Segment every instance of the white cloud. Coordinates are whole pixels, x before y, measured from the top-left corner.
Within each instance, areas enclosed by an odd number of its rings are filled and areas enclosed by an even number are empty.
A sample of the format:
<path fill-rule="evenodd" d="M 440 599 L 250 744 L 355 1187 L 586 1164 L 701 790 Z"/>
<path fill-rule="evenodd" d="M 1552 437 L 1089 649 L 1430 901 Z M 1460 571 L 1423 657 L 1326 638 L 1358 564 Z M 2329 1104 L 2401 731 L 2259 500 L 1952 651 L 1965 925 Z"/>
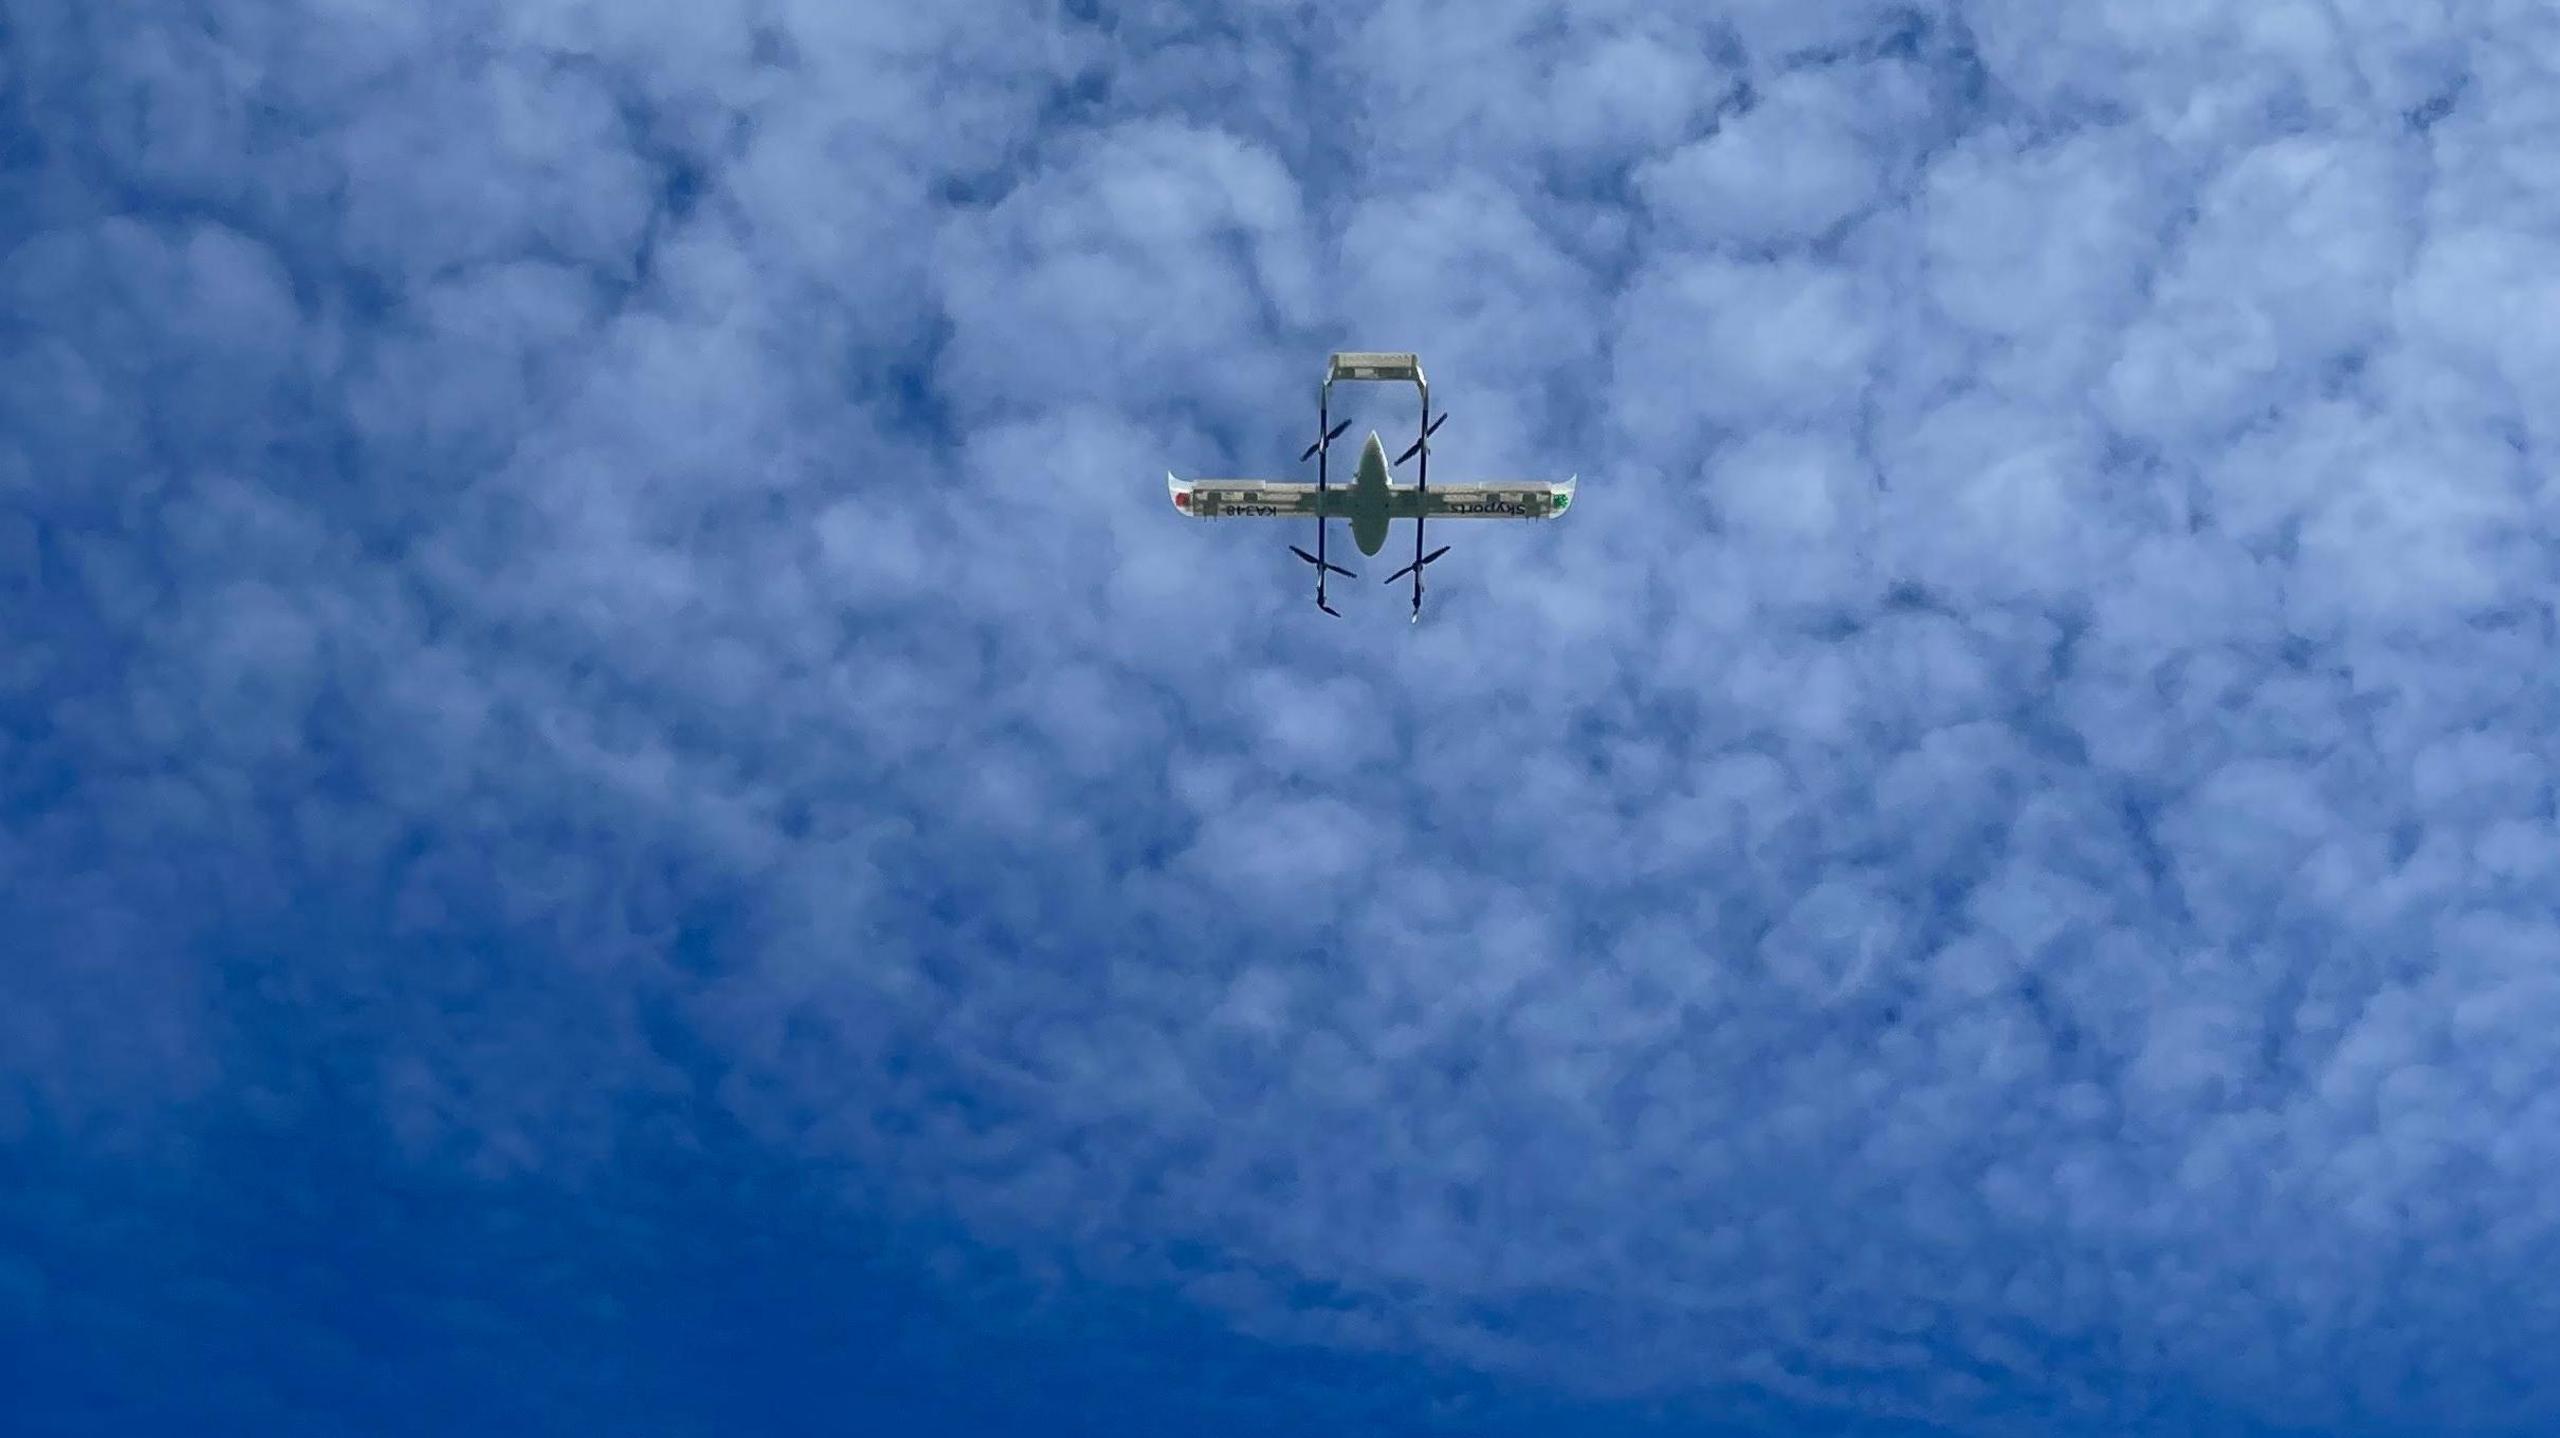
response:
<path fill-rule="evenodd" d="M 1861 399 L 1877 339 L 1879 296 L 1862 292 L 1859 279 L 1832 266 L 1796 261 L 1750 264 L 1721 260 L 1678 261 L 1640 279 L 1621 303 L 1626 328 L 1616 347 L 1615 402 L 1633 429 L 1632 438 L 1651 447 L 1673 443 L 1704 423 L 1734 426 L 1784 421 L 1837 423 Z"/>
<path fill-rule="evenodd" d="M 1670 229 L 1661 242 L 1671 248 L 1688 241 L 1749 247 L 1810 244 L 1877 202 L 1889 181 L 1896 148 L 1877 144 L 1874 131 L 1890 132 L 1925 117 L 1926 97 L 1912 73 L 1895 64 L 1798 71 L 1772 77 L 1750 107 L 1728 119 L 1715 131 L 1639 168 L 1638 187 L 1652 211 Z"/>
<path fill-rule="evenodd" d="M 429 22 L 348 4 L 124 34 L 29 10 L 31 157 L 0 240 L 0 481 L 30 517 L 0 541 L 0 581 L 33 622 L 0 670 L 10 922 L 39 946 L 8 978 L 0 1125 L 162 1138 L 222 1104 L 239 998 L 202 959 L 202 936 L 344 931 L 260 990 L 261 1016 L 344 1027 L 391 1145 L 416 1165 L 570 1186 L 606 1168 L 673 1073 L 651 1024 L 687 1023 L 747 1133 L 1033 1263 L 1186 1293 L 1248 1331 L 1425 1354 L 1576 1392 L 1763 1398 L 1967 1430 L 2546 1424 L 2548 1188 L 2549 790 L 2538 453 L 2548 436 L 2549 26 L 2523 9 L 2431 6 L 1745 7 L 1716 19 L 1398 3 L 1296 48 L 1297 14 L 966 12 L 548 6 Z M 1286 467 L 1328 345 L 1413 345 L 1453 411 L 1433 473 L 1582 471 L 1584 500 L 1536 532 L 1457 530 L 1418 631 L 1371 575 L 1310 617 L 1282 533 L 1173 516 L 1157 476 Z"/>

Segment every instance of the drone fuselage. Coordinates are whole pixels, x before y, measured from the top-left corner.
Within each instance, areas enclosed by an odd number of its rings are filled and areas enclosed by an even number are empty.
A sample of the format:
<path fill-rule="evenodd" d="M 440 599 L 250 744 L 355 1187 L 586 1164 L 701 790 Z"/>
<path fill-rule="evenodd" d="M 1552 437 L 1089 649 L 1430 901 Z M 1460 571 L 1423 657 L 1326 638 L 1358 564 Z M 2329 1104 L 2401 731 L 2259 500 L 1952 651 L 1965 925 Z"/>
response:
<path fill-rule="evenodd" d="M 1390 470 L 1379 437 L 1373 430 L 1364 444 L 1345 513 L 1350 522 L 1355 543 L 1363 555 L 1374 556 L 1382 549 L 1390 528 Z"/>

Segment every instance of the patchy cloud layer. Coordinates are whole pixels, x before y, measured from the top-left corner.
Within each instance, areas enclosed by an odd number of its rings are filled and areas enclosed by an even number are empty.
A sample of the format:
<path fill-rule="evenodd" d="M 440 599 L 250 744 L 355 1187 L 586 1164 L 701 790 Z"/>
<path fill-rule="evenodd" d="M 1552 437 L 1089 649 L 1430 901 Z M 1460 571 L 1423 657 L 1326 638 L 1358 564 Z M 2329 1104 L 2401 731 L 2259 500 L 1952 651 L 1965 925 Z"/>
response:
<path fill-rule="evenodd" d="M 0 19 L 15 66 L 0 235 L 0 580 L 18 617 L 0 673 L 0 924 L 0 1137 L 188 1166 L 239 1130 L 346 1115 L 415 1172 L 581 1193 L 713 1119 L 835 1186 L 848 1211 L 924 1216 L 1038 1268 L 1171 1292 L 1251 1334 L 1436 1360 L 1566 1392 L 2003 1431 L 2274 1423 L 2473 1430 L 2559 1418 L 2557 976 L 2552 448 L 2560 24 L 2533 5 L 1743 5 L 1676 21 L 1651 6 L 1126 7 L 745 5 L 195 6 L 145 21 L 27 0 Z M 1417 348 L 1455 418 L 1437 453 L 1461 472 L 1583 473 L 1569 521 L 1458 537 L 1418 631 L 1373 584 L 1325 622 L 1269 530 L 1179 522 L 1156 474 L 1277 471 L 1303 442 L 1326 349 Z M 56 1322 L 30 1279 L 7 1312 Z"/>

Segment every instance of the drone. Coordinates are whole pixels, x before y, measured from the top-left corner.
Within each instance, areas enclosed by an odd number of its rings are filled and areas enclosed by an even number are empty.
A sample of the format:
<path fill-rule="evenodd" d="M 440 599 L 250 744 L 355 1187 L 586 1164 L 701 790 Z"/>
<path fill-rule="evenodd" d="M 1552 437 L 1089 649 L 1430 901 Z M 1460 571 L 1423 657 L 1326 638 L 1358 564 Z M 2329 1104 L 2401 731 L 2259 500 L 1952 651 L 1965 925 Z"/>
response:
<path fill-rule="evenodd" d="M 1415 559 L 1384 582 L 1412 578 L 1412 623 L 1422 616 L 1423 570 L 1448 552 L 1447 544 L 1425 553 L 1424 525 L 1428 518 L 1551 519 L 1564 513 L 1574 498 L 1579 475 L 1561 482 L 1509 481 L 1432 486 L 1427 477 L 1433 437 L 1449 416 L 1432 414 L 1429 386 L 1416 354 L 1395 352 L 1333 352 L 1319 396 L 1318 437 L 1299 457 L 1317 462 L 1316 482 L 1223 478 L 1188 481 L 1166 474 L 1174 509 L 1198 519 L 1315 518 L 1315 552 L 1291 544 L 1292 553 L 1315 569 L 1315 603 L 1326 613 L 1341 617 L 1326 596 L 1326 575 L 1359 576 L 1327 558 L 1326 535 L 1332 518 L 1348 519 L 1359 552 L 1373 557 L 1383 549 L 1392 520 L 1415 520 Z M 1411 382 L 1419 392 L 1421 411 L 1418 438 L 1391 462 L 1374 430 L 1363 444 L 1353 479 L 1346 488 L 1336 489 L 1329 482 L 1329 451 L 1351 422 L 1330 423 L 1330 395 L 1336 382 Z M 1420 461 L 1412 487 L 1393 485 L 1393 466 L 1418 456 Z"/>

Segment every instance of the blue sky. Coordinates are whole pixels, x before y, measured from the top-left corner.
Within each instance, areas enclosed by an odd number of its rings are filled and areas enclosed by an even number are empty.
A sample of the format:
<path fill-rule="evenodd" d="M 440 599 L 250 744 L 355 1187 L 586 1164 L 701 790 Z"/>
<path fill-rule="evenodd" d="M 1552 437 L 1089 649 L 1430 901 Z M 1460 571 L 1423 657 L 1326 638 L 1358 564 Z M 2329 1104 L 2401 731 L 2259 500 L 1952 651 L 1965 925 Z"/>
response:
<path fill-rule="evenodd" d="M 2012 1434 L 2541 1432 L 2560 1421 L 2560 1255 L 2554 625 L 2560 19 L 2532 4 L 1531 3 L 397 4 L 7 0 L 0 22 L 0 1018 L 0 1388 L 21 1432 Z M 1316 614 L 1282 531 L 1175 516 L 1161 474 L 1290 474 L 1332 348 L 1417 349 L 1447 410 L 1434 476 L 1583 476 L 1566 521 L 1457 532 L 1420 627 L 1373 581 Z"/>

